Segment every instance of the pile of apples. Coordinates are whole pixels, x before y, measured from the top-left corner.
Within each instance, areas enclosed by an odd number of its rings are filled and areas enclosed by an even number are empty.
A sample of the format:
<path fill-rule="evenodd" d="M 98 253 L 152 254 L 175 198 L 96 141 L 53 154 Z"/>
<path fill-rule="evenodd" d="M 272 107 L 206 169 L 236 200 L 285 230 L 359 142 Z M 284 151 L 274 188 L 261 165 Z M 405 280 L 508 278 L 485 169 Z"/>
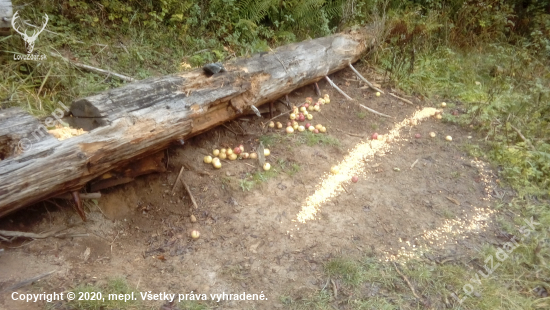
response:
<path fill-rule="evenodd" d="M 238 159 L 257 159 L 258 157 L 257 152 L 250 152 L 252 153 L 245 152 L 244 146 L 242 144 L 234 148 L 228 148 L 214 149 L 212 152 L 213 157 L 210 155 L 205 156 L 203 159 L 204 163 L 213 165 L 217 169 L 222 168 L 221 159 L 237 160 Z M 266 148 L 264 150 L 264 156 L 270 156 L 270 150 Z M 269 170 L 270 166 L 266 169 L 266 165 L 264 165 L 264 170 L 265 170 Z"/>
<path fill-rule="evenodd" d="M 330 98 L 328 94 L 325 94 L 323 98 L 319 98 L 316 103 L 313 103 L 313 99 L 311 97 L 307 97 L 304 104 L 303 104 L 298 107 L 293 105 L 292 111 L 289 116 L 290 120 L 291 121 L 287 122 L 285 131 L 289 134 L 291 134 L 297 131 L 301 132 L 307 130 L 308 130 L 314 133 L 325 133 L 327 128 L 320 124 L 314 126 L 308 122 L 301 126 L 299 122 L 303 122 L 312 120 L 313 116 L 312 112 L 320 112 L 322 105 L 330 103 Z M 271 122 L 267 125 L 271 128 L 283 129 L 283 123 L 270 121 Z"/>

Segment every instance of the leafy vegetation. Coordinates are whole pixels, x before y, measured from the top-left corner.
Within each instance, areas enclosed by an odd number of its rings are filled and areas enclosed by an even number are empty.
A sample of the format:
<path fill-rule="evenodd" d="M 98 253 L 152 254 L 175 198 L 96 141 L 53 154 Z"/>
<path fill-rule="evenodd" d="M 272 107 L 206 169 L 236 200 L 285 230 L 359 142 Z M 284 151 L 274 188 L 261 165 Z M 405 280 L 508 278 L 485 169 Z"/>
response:
<path fill-rule="evenodd" d="M 97 286 L 95 285 L 83 285 L 79 286 L 72 291 L 77 298 L 67 303 L 68 309 L 83 310 L 118 309 L 145 309 L 139 300 L 141 299 L 138 292 L 130 288 L 126 280 L 121 278 L 115 278 L 117 279 L 112 279 L 104 285 Z M 119 294 L 132 294 L 132 292 L 137 300 L 116 300 L 113 298 L 109 298 L 109 294 L 116 294 L 118 299 Z M 97 292 L 101 292 L 101 296 L 95 295 Z M 90 300 L 94 298 L 96 300 Z"/>

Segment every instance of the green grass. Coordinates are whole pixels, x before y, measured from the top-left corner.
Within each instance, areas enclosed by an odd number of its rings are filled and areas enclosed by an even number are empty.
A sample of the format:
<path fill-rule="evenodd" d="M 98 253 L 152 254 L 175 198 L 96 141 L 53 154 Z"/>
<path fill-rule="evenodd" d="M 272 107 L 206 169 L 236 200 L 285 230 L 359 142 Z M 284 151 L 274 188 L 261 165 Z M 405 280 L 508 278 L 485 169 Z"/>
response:
<path fill-rule="evenodd" d="M 80 285 L 71 291 L 76 294 L 76 299 L 67 303 L 68 309 L 81 310 L 92 310 L 115 309 L 127 310 L 140 309 L 147 309 L 143 306 L 139 292 L 131 288 L 125 279 L 117 278 L 108 281 L 104 286 L 88 285 Z M 130 294 L 133 292 L 136 300 L 130 300 L 126 301 L 122 300 L 110 300 L 109 294 Z M 78 300 L 81 294 L 87 294 L 94 293 L 97 292 L 101 292 L 103 300 Z"/>
<path fill-rule="evenodd" d="M 209 306 L 196 301 L 183 301 L 178 303 L 178 308 L 182 310 L 206 310 L 211 309 L 213 308 Z"/>
<path fill-rule="evenodd" d="M 532 290 L 537 287 L 550 288 L 544 279 L 550 278 L 550 268 L 545 263 L 550 257 L 550 250 L 547 244 L 548 232 L 542 222 L 532 234 L 505 258 L 499 252 L 499 247 L 486 244 L 474 258 L 467 257 L 439 264 L 419 259 L 412 259 L 396 266 L 408 280 L 421 298 L 435 309 L 451 308 L 456 309 L 494 309 L 497 304 L 499 309 L 546 309 L 550 304 L 547 299 L 538 297 Z M 401 275 L 397 272 L 393 263 L 380 261 L 374 257 L 366 257 L 359 260 L 341 257 L 328 260 L 324 268 L 326 279 L 331 279 L 339 283 L 339 296 L 336 301 L 347 309 L 425 309 L 413 295 L 410 288 Z M 330 309 L 335 302 L 331 280 L 326 286 L 315 294 L 304 299 L 293 300 L 290 296 L 284 296 L 282 301 L 293 309 Z M 488 257 L 493 257 L 495 271 L 486 278 L 479 276 L 481 283 L 471 282 L 478 270 L 485 271 L 483 267 Z M 478 298 L 473 294 L 466 298 L 462 288 L 467 284 L 472 284 Z M 365 291 L 374 292 L 372 297 L 367 296 Z M 521 232 L 516 228 L 515 235 L 520 236 Z M 456 293 L 457 299 L 453 298 L 452 293 Z M 501 266 L 495 267 L 498 262 Z M 458 302 L 463 299 L 462 305 Z"/>
<path fill-rule="evenodd" d="M 296 135 L 296 144 L 304 144 L 308 146 L 313 146 L 317 145 L 337 147 L 341 145 L 338 139 L 335 138 L 328 134 L 321 133 L 317 134 L 307 131 L 302 132 Z"/>
<path fill-rule="evenodd" d="M 396 84 L 405 91 L 411 93 L 419 93 L 429 97 L 433 103 L 438 105 L 440 101 L 447 101 L 443 121 L 457 123 L 476 130 L 485 138 L 481 141 L 471 141 L 470 148 L 479 148 L 479 144 L 487 144 L 486 154 L 475 153 L 502 166 L 502 177 L 522 195 L 534 194 L 550 198 L 550 141 L 547 137 L 550 133 L 550 59 L 533 55 L 528 48 L 501 43 L 485 45 L 476 50 L 464 51 L 442 46 L 418 55 L 414 71 L 409 74 L 402 74 Z M 491 76 L 491 69 L 498 65 L 504 67 L 504 72 L 497 76 Z M 457 117 L 449 113 L 457 107 L 462 111 Z M 525 142 L 515 130 L 518 129 L 529 142 Z"/>

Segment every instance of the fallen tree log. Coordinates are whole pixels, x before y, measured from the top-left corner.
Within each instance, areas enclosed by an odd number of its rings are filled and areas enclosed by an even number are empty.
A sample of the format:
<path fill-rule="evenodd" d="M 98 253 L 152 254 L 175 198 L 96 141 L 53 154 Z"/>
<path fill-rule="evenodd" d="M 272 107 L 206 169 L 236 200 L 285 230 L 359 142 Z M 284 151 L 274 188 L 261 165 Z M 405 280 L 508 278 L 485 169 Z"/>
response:
<path fill-rule="evenodd" d="M 28 116 L 12 117 L 22 113 L 16 109 L 0 110 L 0 217 L 30 204 L 68 192 L 82 189 L 88 182 L 119 166 L 166 148 L 173 141 L 189 138 L 241 115 L 248 113 L 252 105 L 257 106 L 273 101 L 297 88 L 319 81 L 323 77 L 346 67 L 350 63 L 358 60 L 361 55 L 374 41 L 370 30 L 360 29 L 281 47 L 272 52 L 257 54 L 249 58 L 241 58 L 225 64 L 226 71 L 209 76 L 200 70 L 139 81 L 89 97 L 77 100 L 70 107 L 71 123 L 90 131 L 85 134 L 60 141 L 43 134 L 45 127 Z M 29 150 L 18 147 L 22 139 L 33 144 Z"/>

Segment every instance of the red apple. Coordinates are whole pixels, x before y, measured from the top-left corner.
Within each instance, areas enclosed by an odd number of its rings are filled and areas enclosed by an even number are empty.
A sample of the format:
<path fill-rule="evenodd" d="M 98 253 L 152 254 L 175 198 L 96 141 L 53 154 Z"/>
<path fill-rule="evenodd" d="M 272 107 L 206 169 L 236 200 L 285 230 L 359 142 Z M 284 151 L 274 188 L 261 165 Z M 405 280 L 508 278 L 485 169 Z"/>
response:
<path fill-rule="evenodd" d="M 354 183 L 358 182 L 358 176 L 354 175 L 351 180 L 352 180 L 353 184 Z"/>
<path fill-rule="evenodd" d="M 233 149 L 233 153 L 239 155 L 242 151 L 240 147 L 236 147 Z"/>
<path fill-rule="evenodd" d="M 372 138 L 372 140 L 377 140 L 378 138 L 378 133 L 374 132 L 376 133 L 373 133 Z"/>
<path fill-rule="evenodd" d="M 417 134 L 416 132 L 415 137 L 417 139 L 421 138 L 421 136 L 418 132 Z"/>

